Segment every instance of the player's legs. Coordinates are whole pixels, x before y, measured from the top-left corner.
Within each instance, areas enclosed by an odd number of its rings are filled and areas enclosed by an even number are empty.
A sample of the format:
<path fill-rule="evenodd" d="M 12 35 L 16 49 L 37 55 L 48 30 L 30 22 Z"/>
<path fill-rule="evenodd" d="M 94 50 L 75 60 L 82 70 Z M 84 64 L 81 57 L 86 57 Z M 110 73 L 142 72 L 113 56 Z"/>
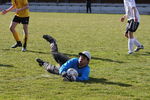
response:
<path fill-rule="evenodd" d="M 59 74 L 59 69 L 61 65 L 65 63 L 69 58 L 64 55 L 63 55 L 60 53 L 56 52 L 52 52 L 54 58 L 59 65 L 60 63 L 60 66 L 57 66 L 53 65 L 38 58 L 38 59 L 35 60 L 39 63 L 39 65 L 44 67 L 45 69 L 46 70 L 51 73 L 54 74 Z"/>
<path fill-rule="evenodd" d="M 57 63 L 61 66 L 62 65 L 70 59 L 70 58 L 63 54 L 58 52 L 51 52 L 53 56 L 53 57 Z"/>
<path fill-rule="evenodd" d="M 90 13 L 92 13 L 91 8 L 91 3 L 89 6 Z"/>
<path fill-rule="evenodd" d="M 48 35 L 43 35 L 43 38 L 49 42 L 50 44 L 51 52 L 53 56 L 53 57 L 57 63 L 61 66 L 63 64 L 68 60 L 70 59 L 66 56 L 58 52 L 57 43 L 56 45 L 56 40 L 52 37 Z M 39 65 L 44 67 L 48 72 L 55 74 L 59 74 L 59 68 L 61 67 L 53 65 L 52 65 L 49 63 L 42 60 L 38 58 L 38 59 L 35 60 L 39 63 Z"/>
<path fill-rule="evenodd" d="M 42 60 L 38 58 L 36 60 L 40 66 L 42 66 L 44 69 L 53 74 L 59 74 L 59 69 L 60 67 L 59 66 L 55 66 L 49 63 Z"/>
<path fill-rule="evenodd" d="M 144 47 L 138 40 L 134 38 L 134 44 L 137 46 L 135 50 L 133 51 L 137 52 L 142 49 L 144 49 Z"/>
<path fill-rule="evenodd" d="M 134 45 L 133 40 L 133 33 L 129 31 L 130 27 L 131 20 L 130 22 L 129 20 L 126 26 L 126 31 L 124 35 L 128 40 L 128 54 L 132 54 L 133 52 L 133 43 Z"/>
<path fill-rule="evenodd" d="M 89 8 L 87 4 L 86 6 L 86 12 L 88 13 L 89 12 Z"/>
<path fill-rule="evenodd" d="M 48 35 L 43 35 L 43 37 L 46 41 L 50 43 L 50 46 L 51 52 L 58 52 L 58 48 L 56 42 L 56 41 L 52 36 Z"/>
<path fill-rule="evenodd" d="M 22 50 L 23 52 L 26 51 L 27 46 L 28 34 L 28 27 L 29 21 L 29 17 L 21 17 L 23 18 L 19 18 L 21 19 L 21 23 L 23 24 L 23 31 L 24 35 L 23 40 L 23 45 Z"/>
<path fill-rule="evenodd" d="M 28 34 L 28 24 L 23 24 L 23 30 L 24 34 L 23 43 L 22 51 L 26 51 L 27 46 Z"/>
<path fill-rule="evenodd" d="M 69 60 L 69 56 L 68 58 L 67 56 L 63 54 L 58 52 L 58 49 L 56 41 L 54 38 L 48 35 L 43 35 L 43 38 L 49 42 L 50 44 L 51 54 L 52 54 L 54 59 L 60 66 L 65 63 L 65 62 Z"/>
<path fill-rule="evenodd" d="M 134 38 L 133 34 L 134 33 L 129 31 L 128 34 L 128 54 L 132 54 L 133 52 L 134 43 L 134 39 L 132 38 Z"/>
<path fill-rule="evenodd" d="M 126 30 L 124 34 L 125 37 L 128 38 L 128 34 L 130 21 L 128 21 L 128 23 L 126 25 Z"/>
<path fill-rule="evenodd" d="M 21 47 L 22 45 L 21 40 L 20 42 L 19 36 L 15 29 L 18 23 L 19 22 L 16 22 L 12 21 L 9 28 L 13 35 L 13 36 L 17 43 L 12 46 L 12 48 Z"/>
<path fill-rule="evenodd" d="M 128 32 L 128 37 L 129 39 L 133 39 L 134 37 L 133 32 L 128 31 L 130 32 Z"/>
<path fill-rule="evenodd" d="M 133 18 L 132 20 L 129 20 L 127 24 L 125 35 L 126 38 L 128 38 L 128 54 L 132 54 L 133 52 L 133 48 L 135 44 L 137 47 L 134 51 L 136 52 L 140 50 L 140 49 L 144 49 L 144 46 L 140 44 L 142 43 L 138 42 L 138 40 L 134 38 L 134 36 L 133 31 L 134 33 L 137 29 L 139 25 L 139 22 L 134 22 Z"/>
<path fill-rule="evenodd" d="M 130 20 L 129 31 L 133 32 L 131 33 L 136 32 L 137 28 L 138 30 L 139 22 L 134 22 L 134 20 Z M 144 49 L 144 47 L 137 39 L 133 37 L 134 46 L 135 44 L 137 48 L 134 50 L 136 52 L 140 50 L 140 49 Z"/>

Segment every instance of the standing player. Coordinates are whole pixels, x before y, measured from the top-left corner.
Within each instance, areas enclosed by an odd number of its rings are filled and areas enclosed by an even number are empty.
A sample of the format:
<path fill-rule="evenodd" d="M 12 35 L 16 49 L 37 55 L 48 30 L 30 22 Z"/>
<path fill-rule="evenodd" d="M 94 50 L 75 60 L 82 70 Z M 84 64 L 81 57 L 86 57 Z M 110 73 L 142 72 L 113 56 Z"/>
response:
<path fill-rule="evenodd" d="M 13 45 L 12 48 L 20 47 L 22 47 L 22 52 L 23 51 L 26 51 L 27 43 L 28 35 L 28 31 L 29 15 L 29 9 L 28 0 L 11 0 L 12 4 L 8 9 L 2 11 L 2 13 L 3 15 L 12 10 L 15 9 L 15 15 L 10 25 L 10 31 L 11 31 L 13 35 L 15 40 L 16 40 L 16 44 Z M 24 36 L 23 47 L 22 46 L 22 44 L 18 34 L 15 29 L 16 27 L 19 23 L 22 23 L 23 25 Z"/>
<path fill-rule="evenodd" d="M 91 0 L 86 0 L 86 9 L 87 13 L 90 12 L 91 13 L 92 12 L 91 9 Z"/>
<path fill-rule="evenodd" d="M 127 29 L 126 27 L 125 37 L 129 38 L 128 39 L 128 54 L 132 54 L 133 52 L 133 48 L 135 44 L 137 47 L 134 51 L 136 52 L 140 50 L 140 49 L 144 49 L 144 46 L 139 42 L 138 41 L 135 37 L 134 39 L 133 31 L 134 33 L 137 29 L 139 25 L 140 20 L 140 16 L 138 11 L 136 7 L 135 0 L 124 0 L 124 5 L 126 14 L 125 15 L 121 17 L 121 22 L 124 22 L 125 18 L 129 19 L 128 20 Z"/>

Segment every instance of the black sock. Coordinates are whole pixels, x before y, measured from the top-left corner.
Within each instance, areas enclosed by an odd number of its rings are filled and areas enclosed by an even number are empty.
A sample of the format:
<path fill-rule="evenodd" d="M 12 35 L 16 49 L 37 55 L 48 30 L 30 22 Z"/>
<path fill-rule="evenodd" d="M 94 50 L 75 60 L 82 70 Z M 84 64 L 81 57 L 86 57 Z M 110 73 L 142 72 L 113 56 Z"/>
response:
<path fill-rule="evenodd" d="M 22 44 L 21 41 L 17 41 L 17 44 Z"/>

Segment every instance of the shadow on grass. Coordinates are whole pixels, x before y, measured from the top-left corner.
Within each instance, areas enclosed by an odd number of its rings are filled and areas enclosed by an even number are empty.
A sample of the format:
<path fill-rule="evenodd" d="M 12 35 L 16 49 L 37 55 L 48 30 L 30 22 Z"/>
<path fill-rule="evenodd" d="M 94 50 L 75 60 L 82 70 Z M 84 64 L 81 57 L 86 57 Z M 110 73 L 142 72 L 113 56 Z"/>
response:
<path fill-rule="evenodd" d="M 114 82 L 108 81 L 108 80 L 104 78 L 102 78 L 98 79 L 100 78 L 94 78 L 90 77 L 90 80 L 83 82 L 85 83 L 89 83 L 90 84 L 95 83 L 99 83 L 109 85 L 117 85 L 123 87 L 131 87 L 132 85 L 118 82 Z"/>
<path fill-rule="evenodd" d="M 0 67 L 15 67 L 13 65 L 1 64 L 0 63 Z"/>
<path fill-rule="evenodd" d="M 12 49 L 0 49 L 6 51 L 10 51 Z"/>
<path fill-rule="evenodd" d="M 140 55 L 146 56 L 150 56 L 150 52 L 145 52 Z"/>
<path fill-rule="evenodd" d="M 28 52 L 34 53 L 45 54 L 49 54 L 51 53 L 38 51 L 30 50 L 25 51 Z M 1 50 L 7 51 L 14 50 L 20 52 L 20 50 L 16 49 L 3 49 Z"/>
<path fill-rule="evenodd" d="M 126 62 L 114 60 L 106 58 L 94 57 L 91 58 L 91 59 L 104 61 L 111 62 L 120 63 L 124 63 Z M 72 54 L 62 53 L 69 56 L 73 56 L 78 57 L 80 55 Z"/>
<path fill-rule="evenodd" d="M 36 53 L 43 54 L 51 54 L 48 52 L 43 52 L 39 51 L 27 50 L 26 52 Z"/>
<path fill-rule="evenodd" d="M 109 62 L 121 63 L 125 63 L 126 62 L 114 60 L 106 58 L 95 57 L 91 57 L 93 58 L 91 59 L 98 60 Z M 36 53 L 43 54 L 52 54 L 49 52 L 44 52 L 31 50 L 27 50 L 26 52 Z M 80 57 L 78 56 L 80 55 L 74 54 L 63 53 L 61 53 L 68 56 Z M 9 51 L 11 49 L 1 49 L 4 50 Z"/>

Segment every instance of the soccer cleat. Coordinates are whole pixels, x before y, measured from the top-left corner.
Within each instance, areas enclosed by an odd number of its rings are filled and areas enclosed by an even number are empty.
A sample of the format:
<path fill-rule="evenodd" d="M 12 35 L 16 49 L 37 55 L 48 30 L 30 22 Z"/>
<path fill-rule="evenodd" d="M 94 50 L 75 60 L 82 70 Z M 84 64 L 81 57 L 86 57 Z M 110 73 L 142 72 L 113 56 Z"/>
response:
<path fill-rule="evenodd" d="M 132 51 L 128 51 L 128 54 L 133 54 L 133 52 Z"/>
<path fill-rule="evenodd" d="M 22 52 L 25 52 L 26 50 L 26 48 L 24 46 L 22 49 Z"/>
<path fill-rule="evenodd" d="M 22 50 L 22 52 L 24 52 L 28 49 L 26 49 L 27 46 L 26 41 L 23 45 Z"/>
<path fill-rule="evenodd" d="M 138 52 L 140 49 L 144 49 L 144 46 L 142 45 L 140 46 L 138 46 L 134 51 L 134 52 Z"/>
<path fill-rule="evenodd" d="M 43 38 L 49 42 L 50 43 L 51 51 L 54 52 L 58 52 L 58 48 L 56 42 L 56 40 L 52 37 L 49 35 L 43 35 Z"/>
<path fill-rule="evenodd" d="M 49 35 L 43 35 L 43 38 L 49 42 L 52 43 L 56 42 L 56 40 L 52 37 Z"/>
<path fill-rule="evenodd" d="M 22 43 L 17 43 L 13 45 L 12 44 L 11 48 L 22 47 Z"/>
<path fill-rule="evenodd" d="M 48 63 L 49 62 L 44 62 L 44 61 L 38 58 L 35 60 L 40 64 L 38 65 L 43 66 L 44 69 L 51 73 L 55 73 L 54 69 L 55 67 L 55 66 Z"/>
<path fill-rule="evenodd" d="M 36 60 L 40 66 L 43 66 L 44 65 L 44 61 L 38 58 Z"/>

